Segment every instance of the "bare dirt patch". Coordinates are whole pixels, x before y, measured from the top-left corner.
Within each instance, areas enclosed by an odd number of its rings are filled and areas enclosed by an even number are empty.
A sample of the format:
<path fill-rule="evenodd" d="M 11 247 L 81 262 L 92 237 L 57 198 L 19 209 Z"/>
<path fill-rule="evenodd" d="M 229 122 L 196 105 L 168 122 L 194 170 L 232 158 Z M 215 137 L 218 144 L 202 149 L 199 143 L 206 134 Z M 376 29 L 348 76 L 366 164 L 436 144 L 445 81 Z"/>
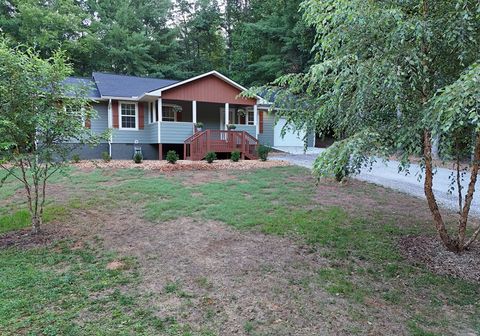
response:
<path fill-rule="evenodd" d="M 123 262 L 119 261 L 112 261 L 106 265 L 106 269 L 111 270 L 119 270 L 124 268 L 125 266 L 125 264 Z"/>
<path fill-rule="evenodd" d="M 447 275 L 470 281 L 480 282 L 480 244 L 475 245 L 468 251 L 461 255 L 446 251 L 435 234 L 432 216 L 425 201 L 400 192 L 358 180 L 349 179 L 344 183 L 339 184 L 332 181 L 320 181 L 315 200 L 318 204 L 328 206 L 338 206 L 345 210 L 352 216 L 366 218 L 377 217 L 374 221 L 382 220 L 403 228 L 411 228 L 417 223 L 431 232 L 430 236 L 409 235 L 400 239 L 397 244 L 401 252 L 410 262 L 423 264 L 434 273 L 442 275 Z M 456 225 L 457 215 L 451 211 L 442 210 L 447 225 Z M 473 226 L 478 225 L 479 219 L 471 217 L 470 222 Z"/>
<path fill-rule="evenodd" d="M 71 190 L 60 184 L 47 184 L 46 192 L 48 200 L 58 201 L 62 202 L 69 198 L 71 194 Z M 7 199 L 0 200 L 0 207 L 5 206 L 22 204 L 27 202 L 27 194 L 25 188 L 18 188 L 12 196 Z"/>
<path fill-rule="evenodd" d="M 223 183 L 234 180 L 238 180 L 237 176 L 235 173 L 228 170 L 219 170 L 215 171 L 181 171 L 174 175 L 172 175 L 169 177 L 182 180 L 182 184 L 186 186 L 194 186 L 208 183 L 213 182 L 219 183 Z"/>
<path fill-rule="evenodd" d="M 350 335 L 353 328 L 376 336 L 391 332 L 405 335 L 404 324 L 406 317 L 388 307 L 370 310 L 367 316 L 375 318 L 376 324 L 367 324 L 365 320 L 350 315 L 352 304 L 344 298 L 327 294 L 320 284 L 314 282 L 320 268 L 330 267 L 328 260 L 320 256 L 320 252 L 302 245 L 301 241 L 262 234 L 256 232 L 236 230 L 216 221 L 206 221 L 184 218 L 166 222 L 152 223 L 137 217 L 138 210 L 125 207 L 112 214 L 90 211 L 72 219 L 78 226 L 87 228 L 88 232 L 78 232 L 78 235 L 101 237 L 107 249 L 114 249 L 122 255 L 135 256 L 139 263 L 139 271 L 143 279 L 137 292 L 145 297 L 146 303 L 161 318 L 173 316 L 181 323 L 187 323 L 196 330 L 209 329 L 220 335 L 246 335 L 249 328 L 262 335 Z M 363 308 L 355 307 L 363 312 Z"/>
<path fill-rule="evenodd" d="M 395 224 L 402 227 L 411 227 L 413 223 L 427 223 L 424 225 L 430 225 L 432 218 L 425 200 L 411 196 L 404 193 L 366 182 L 353 179 L 340 183 L 335 182 L 332 180 L 323 180 L 319 181 L 317 190 L 314 200 L 317 204 L 325 206 L 337 206 L 342 208 L 348 213 L 357 217 L 369 218 L 380 214 L 385 221 L 393 222 Z M 451 211 L 443 211 L 446 221 L 452 221 L 455 214 Z M 473 223 L 478 221 L 472 218 Z"/>
<path fill-rule="evenodd" d="M 140 164 L 136 164 L 132 161 L 122 160 L 117 160 L 106 162 L 99 160 L 95 160 L 93 161 L 83 161 L 71 165 L 83 170 L 90 171 L 98 168 L 103 169 L 137 169 L 152 170 L 164 172 L 182 171 L 215 170 L 221 170 L 225 169 L 236 170 L 249 170 L 263 168 L 268 168 L 282 166 L 288 166 L 291 164 L 286 161 L 272 161 L 244 160 L 237 162 L 233 162 L 229 160 L 218 160 L 210 164 L 204 161 L 196 161 L 180 160 L 175 164 L 171 164 L 166 161 L 145 161 Z"/>
<path fill-rule="evenodd" d="M 332 206 L 340 206 L 346 210 L 352 212 L 357 212 L 361 209 L 366 210 L 362 212 L 368 212 L 381 207 L 382 211 L 386 208 L 390 209 L 394 212 L 402 212 L 408 204 L 409 209 L 413 210 L 418 208 L 424 206 L 423 202 L 405 194 L 388 189 L 361 181 L 353 179 L 349 179 L 341 183 L 334 182 L 333 180 L 323 180 L 319 181 L 315 201 L 323 205 Z"/>
<path fill-rule="evenodd" d="M 29 249 L 33 248 L 49 246 L 54 242 L 68 237 L 70 236 L 68 228 L 58 225 L 53 224 L 43 225 L 42 230 L 40 233 L 33 235 L 30 228 L 26 229 L 12 231 L 4 234 L 0 234 L 0 249 L 11 248 Z"/>
<path fill-rule="evenodd" d="M 469 250 L 461 254 L 457 254 L 452 252 L 446 251 L 444 247 L 436 237 L 422 236 L 405 236 L 399 242 L 399 248 L 404 256 L 414 263 L 421 263 L 425 265 L 432 271 L 437 274 L 448 275 L 457 278 L 461 278 L 469 281 L 480 282 L 480 246 L 478 243 L 473 245 Z"/>

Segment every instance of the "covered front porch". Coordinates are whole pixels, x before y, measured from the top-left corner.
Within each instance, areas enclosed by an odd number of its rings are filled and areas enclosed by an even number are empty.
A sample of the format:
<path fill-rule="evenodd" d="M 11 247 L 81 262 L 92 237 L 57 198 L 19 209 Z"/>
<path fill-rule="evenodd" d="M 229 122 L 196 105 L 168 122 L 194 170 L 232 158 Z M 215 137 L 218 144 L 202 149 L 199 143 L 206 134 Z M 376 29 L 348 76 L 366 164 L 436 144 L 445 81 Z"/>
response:
<path fill-rule="evenodd" d="M 235 131 L 244 131 L 256 138 L 258 134 L 258 112 L 256 106 L 224 103 L 225 104 L 204 102 L 176 100 L 163 99 L 159 99 L 148 103 L 148 120 L 149 124 L 154 124 L 158 123 L 158 143 L 169 144 L 183 144 L 185 140 L 195 134 L 195 132 L 207 130 L 227 130 L 229 125 L 233 125 Z"/>
<path fill-rule="evenodd" d="M 255 143 L 254 148 L 258 144 L 259 122 L 257 104 L 257 98 L 241 97 L 241 93 L 247 91 L 244 87 L 215 71 L 207 73 L 145 94 L 141 99 L 149 100 L 149 121 L 158 126 L 158 140 L 160 157 L 163 157 L 162 149 L 164 144 L 171 145 L 184 144 L 183 154 L 187 157 L 186 148 L 188 144 L 192 159 L 205 154 L 205 150 L 216 151 L 221 148 L 223 152 L 231 148 L 240 148 L 243 154 L 248 146 L 250 154 L 251 149 L 247 143 Z M 220 146 L 221 142 L 225 142 L 224 146 Z M 232 124 L 235 130 L 232 132 Z M 196 152 L 198 148 L 202 152 Z"/>

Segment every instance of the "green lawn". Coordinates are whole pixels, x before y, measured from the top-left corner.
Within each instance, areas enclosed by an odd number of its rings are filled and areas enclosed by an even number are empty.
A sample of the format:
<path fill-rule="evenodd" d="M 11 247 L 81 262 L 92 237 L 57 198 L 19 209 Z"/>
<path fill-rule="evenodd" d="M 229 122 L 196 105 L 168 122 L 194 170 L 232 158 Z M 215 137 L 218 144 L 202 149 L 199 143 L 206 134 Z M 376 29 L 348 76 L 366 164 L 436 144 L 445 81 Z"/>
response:
<path fill-rule="evenodd" d="M 182 172 L 158 175 L 141 170 L 95 171 L 89 173 L 71 170 L 69 176 L 55 176 L 53 182 L 66 194 L 48 202 L 46 222 L 68 222 L 69 215 L 81 211 L 114 211 L 119 207 L 135 204 L 139 216 L 153 224 L 185 217 L 201 220 L 216 220 L 242 231 L 265 233 L 292 239 L 296 243 L 304 243 L 313 252 L 329 261 L 328 266 L 319 265 L 316 274 L 299 280 L 303 287 L 318 286 L 334 300 L 340 297 L 349 304 L 351 318 L 359 323 L 349 327 L 349 333 L 363 335 L 366 331 L 357 326 L 367 321 L 374 324 L 382 322 L 372 302 L 381 302 L 385 309 L 397 311 L 404 316 L 404 330 L 413 335 L 462 334 L 465 330 L 480 333 L 480 290 L 478 284 L 433 274 L 421 265 L 414 265 L 404 260 L 397 247 L 398 238 L 408 234 L 432 233 L 429 221 L 411 217 L 406 213 L 391 214 L 391 208 L 383 208 L 384 194 L 395 199 L 396 194 L 377 187 L 340 186 L 330 181 L 317 186 L 304 168 L 287 167 L 252 171 L 220 172 Z M 79 248 L 75 244 L 77 237 L 59 241 L 47 248 L 19 249 L 11 248 L 0 251 L 0 334 L 61 335 L 129 335 L 134 334 L 157 335 L 218 335 L 211 323 L 202 328 L 184 323 L 182 313 L 160 317 L 147 303 L 149 294 L 138 290 L 138 284 L 142 282 L 142 273 L 134 256 L 118 254 L 103 247 L 102 238 L 95 235 Z M 0 198 L 5 204 L 0 211 L 0 233 L 28 226 L 29 219 L 23 203 L 17 198 L 9 203 L 19 186 L 11 179 L 4 189 L 0 189 Z M 353 195 L 379 202 L 367 212 L 360 205 L 344 204 L 337 200 Z M 168 283 L 164 289 L 165 295 L 177 295 L 179 300 L 191 301 L 196 294 L 182 291 L 179 283 Z M 245 321 L 243 333 L 251 335 L 267 334 L 268 326 L 257 332 L 255 321 Z M 119 270 L 107 270 L 106 265 L 113 260 L 121 260 L 126 266 Z M 323 190 L 322 198 L 317 195 L 319 189 Z M 201 279 L 205 288 L 208 279 Z"/>

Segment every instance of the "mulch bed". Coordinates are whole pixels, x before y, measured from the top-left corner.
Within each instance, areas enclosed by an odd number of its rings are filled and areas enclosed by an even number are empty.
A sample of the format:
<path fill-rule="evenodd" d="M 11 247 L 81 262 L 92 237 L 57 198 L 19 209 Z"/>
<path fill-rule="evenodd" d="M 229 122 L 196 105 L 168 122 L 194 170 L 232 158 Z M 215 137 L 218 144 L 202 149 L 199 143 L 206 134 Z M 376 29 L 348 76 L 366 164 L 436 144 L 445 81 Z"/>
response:
<path fill-rule="evenodd" d="M 403 255 L 410 261 L 423 264 L 434 273 L 438 274 L 451 276 L 455 278 L 460 278 L 469 281 L 480 282 L 480 246 L 478 243 L 471 246 L 469 250 L 461 254 L 457 254 L 446 250 L 438 238 L 426 236 L 412 236 L 403 237 L 399 242 L 399 247 Z"/>
<path fill-rule="evenodd" d="M 137 164 L 129 160 L 113 160 L 109 162 L 105 162 L 101 160 L 94 160 L 92 161 L 82 161 L 78 163 L 72 164 L 72 166 L 85 170 L 92 170 L 97 168 L 104 169 L 136 169 L 152 170 L 164 172 L 179 171 L 212 170 L 223 170 L 227 169 L 242 170 L 248 170 L 284 166 L 288 166 L 291 164 L 286 161 L 266 161 L 264 162 L 256 160 L 244 160 L 237 162 L 233 162 L 229 160 L 218 160 L 210 164 L 204 161 L 188 161 L 180 160 L 175 164 L 171 164 L 166 161 L 145 161 L 140 164 Z"/>
<path fill-rule="evenodd" d="M 66 237 L 67 236 L 64 230 L 59 229 L 57 225 L 43 225 L 42 231 L 35 235 L 32 234 L 30 228 L 26 229 L 12 231 L 4 234 L 0 234 L 0 249 L 13 248 L 27 249 L 39 247 L 44 247 L 49 245 L 58 240 Z"/>

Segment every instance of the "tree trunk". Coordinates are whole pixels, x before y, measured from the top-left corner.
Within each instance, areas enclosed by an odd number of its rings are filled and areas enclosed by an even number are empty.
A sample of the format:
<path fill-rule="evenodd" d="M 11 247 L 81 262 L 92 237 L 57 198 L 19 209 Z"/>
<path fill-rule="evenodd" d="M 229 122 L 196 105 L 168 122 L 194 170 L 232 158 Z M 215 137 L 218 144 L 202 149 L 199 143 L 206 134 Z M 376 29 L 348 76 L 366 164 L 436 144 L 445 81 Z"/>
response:
<path fill-rule="evenodd" d="M 462 211 L 461 210 L 458 226 L 458 234 L 457 239 L 459 252 L 463 251 L 467 247 L 464 243 L 465 241 L 466 231 L 469 213 L 475 190 L 475 186 L 477 179 L 480 166 L 479 167 L 480 155 L 480 134 L 477 134 L 475 144 L 474 155 L 471 172 L 471 176 Z"/>
<path fill-rule="evenodd" d="M 42 224 L 42 220 L 41 216 L 34 215 L 33 217 L 32 215 L 32 222 L 31 220 L 32 228 L 32 234 L 35 234 L 33 235 L 40 233 Z"/>
<path fill-rule="evenodd" d="M 429 131 L 425 130 L 424 133 L 424 149 L 425 169 L 425 173 L 424 192 L 431 212 L 435 223 L 436 228 L 441 240 L 447 249 L 451 251 L 458 252 L 457 245 L 453 242 L 448 233 L 437 203 L 433 190 L 433 175 L 432 152 L 432 148 L 431 135 Z"/>

